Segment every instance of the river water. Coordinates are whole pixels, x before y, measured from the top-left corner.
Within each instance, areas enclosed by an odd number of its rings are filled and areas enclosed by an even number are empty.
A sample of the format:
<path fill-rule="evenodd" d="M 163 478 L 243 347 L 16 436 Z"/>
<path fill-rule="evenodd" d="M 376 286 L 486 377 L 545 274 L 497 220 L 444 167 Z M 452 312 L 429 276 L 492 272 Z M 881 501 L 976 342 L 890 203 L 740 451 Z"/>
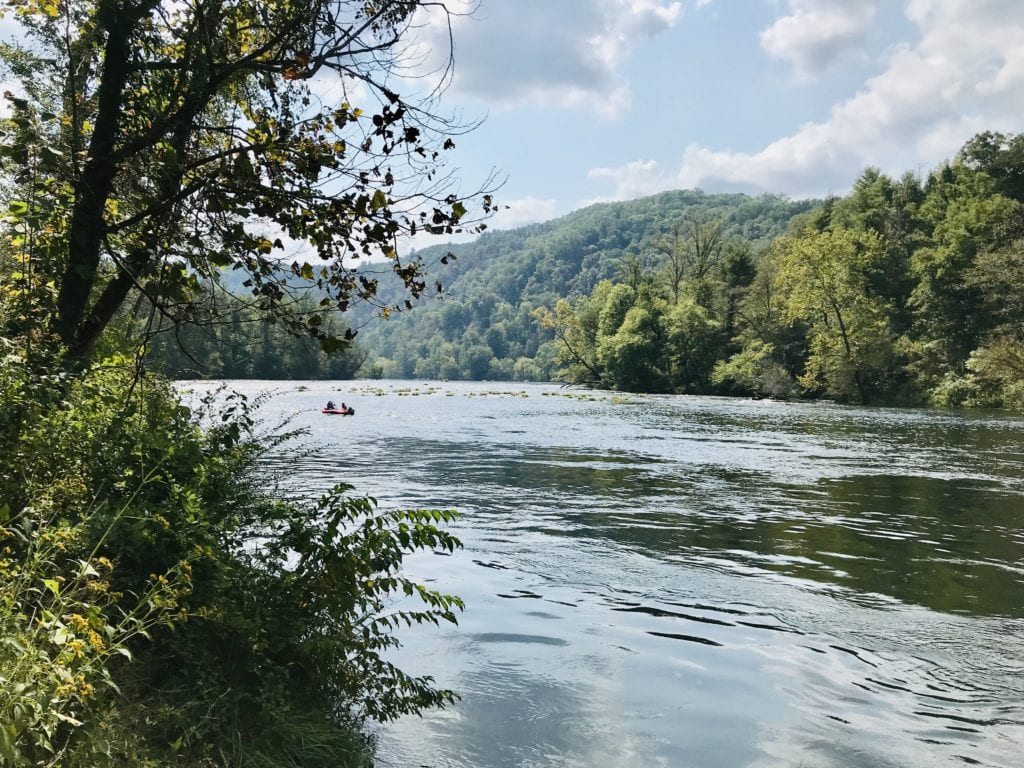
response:
<path fill-rule="evenodd" d="M 493 768 L 548 766 L 851 767 L 976 765 L 1015 768 L 1024 765 L 1024 420 L 997 414 L 880 409 L 717 398 L 612 395 L 546 385 L 397 382 L 231 382 L 239 392 L 275 391 L 261 413 L 271 421 L 286 416 L 307 435 L 269 463 L 290 493 L 315 494 L 344 481 L 388 506 L 457 508 L 463 515 L 454 530 L 466 547 L 452 557 L 426 553 L 409 561 L 411 574 L 467 601 L 459 626 L 411 631 L 398 660 L 408 672 L 431 675 L 463 696 L 457 707 L 400 721 L 381 730 L 377 763 L 384 767 Z M 356 406 L 355 418 L 321 416 L 318 410 L 329 398 Z"/>

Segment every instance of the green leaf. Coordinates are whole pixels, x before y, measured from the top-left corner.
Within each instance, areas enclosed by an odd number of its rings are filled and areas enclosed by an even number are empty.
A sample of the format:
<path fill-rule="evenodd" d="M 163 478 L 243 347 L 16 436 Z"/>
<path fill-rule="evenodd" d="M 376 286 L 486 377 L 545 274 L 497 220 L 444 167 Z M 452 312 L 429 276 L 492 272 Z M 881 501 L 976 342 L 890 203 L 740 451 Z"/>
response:
<path fill-rule="evenodd" d="M 27 214 L 29 210 L 29 206 L 27 202 L 20 200 L 11 200 L 8 205 L 8 209 L 11 214 L 17 216 L 21 216 Z"/>
<path fill-rule="evenodd" d="M 374 193 L 371 203 L 371 208 L 375 211 L 380 209 L 387 205 L 387 199 L 385 193 L 381 190 L 377 189 Z"/>
<path fill-rule="evenodd" d="M 327 354 L 331 354 L 340 350 L 344 345 L 343 340 L 334 335 L 319 339 L 319 343 L 322 350 Z"/>
<path fill-rule="evenodd" d="M 17 736 L 17 727 L 12 723 L 10 724 L 0 724 L 0 755 L 3 759 L 3 764 L 8 765 L 18 765 L 20 762 L 21 752 L 16 748 Z"/>

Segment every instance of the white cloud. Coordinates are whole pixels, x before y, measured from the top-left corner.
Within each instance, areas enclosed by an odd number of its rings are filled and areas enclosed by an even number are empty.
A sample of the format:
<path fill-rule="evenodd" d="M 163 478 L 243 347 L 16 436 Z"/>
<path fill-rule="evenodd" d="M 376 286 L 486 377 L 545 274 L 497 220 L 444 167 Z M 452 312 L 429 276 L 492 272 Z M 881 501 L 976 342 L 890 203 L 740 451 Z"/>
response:
<path fill-rule="evenodd" d="M 893 174 L 932 166 L 953 155 L 977 130 L 1020 131 L 1024 105 L 1024 4 L 1014 0 L 907 0 L 907 17 L 919 28 L 920 38 L 889 51 L 883 72 L 867 81 L 856 95 L 834 104 L 826 120 L 804 124 L 795 132 L 753 152 L 723 151 L 693 144 L 685 148 L 677 186 L 777 191 L 800 197 L 846 190 L 864 165 L 876 165 Z"/>
<path fill-rule="evenodd" d="M 343 101 L 357 107 L 368 108 L 367 103 L 370 93 L 363 82 L 349 78 L 344 78 L 332 70 L 322 69 L 316 75 L 305 82 L 314 100 L 314 109 L 333 109 L 338 107 Z"/>
<path fill-rule="evenodd" d="M 455 49 L 455 70 L 452 88 L 459 94 L 479 97 L 500 109 L 525 105 L 590 108 L 609 118 L 631 108 L 630 86 L 622 71 L 633 47 L 675 25 L 682 14 L 682 3 L 659 0 L 518 0 L 514 1 L 482 3 L 472 14 L 450 16 Z M 438 67 L 449 49 L 448 22 L 436 13 L 422 21 L 418 43 L 409 53 L 410 61 L 420 57 L 424 68 Z"/>
<path fill-rule="evenodd" d="M 492 219 L 487 222 L 488 229 L 511 229 L 528 224 L 546 221 L 554 217 L 559 211 L 557 200 L 551 199 L 545 199 L 533 197 L 526 197 L 504 202 L 501 209 Z"/>
<path fill-rule="evenodd" d="M 798 75 L 807 78 L 817 75 L 842 59 L 863 52 L 867 32 L 877 10 L 877 0 L 788 0 L 789 14 L 780 18 L 770 27 L 763 31 L 760 37 L 761 46 L 771 56 L 791 62 Z"/>
<path fill-rule="evenodd" d="M 583 204 L 588 205 L 593 203 L 632 199 L 677 187 L 678 183 L 671 174 L 666 174 L 655 160 L 635 161 L 616 167 L 596 167 L 589 170 L 587 176 L 591 179 L 612 181 L 613 187 L 612 192 L 605 196 L 588 200 Z"/>

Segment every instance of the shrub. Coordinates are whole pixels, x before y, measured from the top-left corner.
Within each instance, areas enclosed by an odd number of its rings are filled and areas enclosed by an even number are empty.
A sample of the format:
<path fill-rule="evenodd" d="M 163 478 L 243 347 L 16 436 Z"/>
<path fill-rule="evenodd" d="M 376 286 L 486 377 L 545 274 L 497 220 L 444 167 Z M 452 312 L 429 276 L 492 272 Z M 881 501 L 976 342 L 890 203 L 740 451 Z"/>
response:
<path fill-rule="evenodd" d="M 365 719 L 385 720 L 454 701 L 454 692 L 437 689 L 430 678 L 409 676 L 387 661 L 400 626 L 455 621 L 462 602 L 402 577 L 403 556 L 422 549 L 453 551 L 460 543 L 438 527 L 454 518 L 450 511 L 389 511 L 341 486 L 314 505 L 275 498 L 259 483 L 259 459 L 264 451 L 289 435 L 258 439 L 254 404 L 239 396 L 211 397 L 185 406 L 167 381 L 139 375 L 130 361 L 113 358 L 79 375 L 46 377 L 33 373 L 16 354 L 0 360 L 0 392 L 7 404 L 0 447 L 0 484 L 7 500 L 4 565 L 16 585 L 5 595 L 0 640 L 2 688 L 16 697 L 1 706 L 5 762 L 44 765 L 59 758 L 63 766 L 164 764 L 299 767 L 368 765 L 371 744 L 361 727 Z"/>
<path fill-rule="evenodd" d="M 47 517 L 30 508 L 11 519 L 8 507 L 0 508 L 0 580 L 4 585 L 0 600 L 0 763 L 12 767 L 61 765 L 64 754 L 72 747 L 92 765 L 100 761 L 95 746 L 101 742 L 96 733 L 97 713 L 103 711 L 118 688 L 114 680 L 115 671 L 132 657 L 130 645 L 159 628 L 168 628 L 181 618 L 180 603 L 190 590 L 190 567 L 184 562 L 165 574 L 150 576 L 146 590 L 138 595 L 123 595 L 111 589 L 114 564 L 104 556 L 76 557 L 87 534 L 89 519 L 73 524 Z M 82 738 L 82 729 L 92 735 Z"/>

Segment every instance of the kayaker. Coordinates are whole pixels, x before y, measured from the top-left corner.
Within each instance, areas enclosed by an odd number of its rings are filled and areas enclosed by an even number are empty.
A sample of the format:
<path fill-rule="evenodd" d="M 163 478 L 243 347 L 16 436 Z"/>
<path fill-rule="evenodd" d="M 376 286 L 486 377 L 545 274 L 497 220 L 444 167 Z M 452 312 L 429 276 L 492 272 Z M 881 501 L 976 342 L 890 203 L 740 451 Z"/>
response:
<path fill-rule="evenodd" d="M 335 405 L 333 401 L 329 399 L 326 406 L 326 410 L 335 410 Z M 344 408 L 344 403 L 342 406 L 343 410 Z"/>
<path fill-rule="evenodd" d="M 340 406 L 340 411 L 343 413 L 347 413 L 349 409 L 345 402 L 342 402 Z"/>

